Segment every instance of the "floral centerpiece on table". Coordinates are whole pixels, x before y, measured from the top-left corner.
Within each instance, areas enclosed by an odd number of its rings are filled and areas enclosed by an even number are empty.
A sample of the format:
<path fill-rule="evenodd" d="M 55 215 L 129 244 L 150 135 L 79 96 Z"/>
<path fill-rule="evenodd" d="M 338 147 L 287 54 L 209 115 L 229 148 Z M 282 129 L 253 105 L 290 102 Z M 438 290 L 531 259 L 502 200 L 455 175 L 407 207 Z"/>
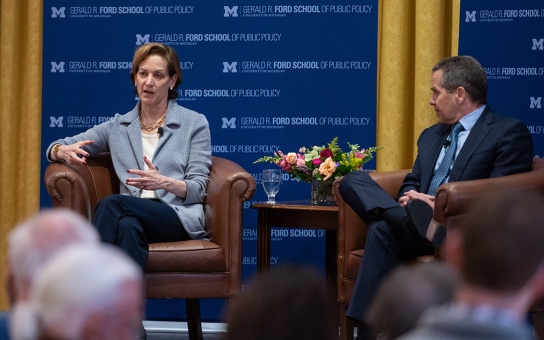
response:
<path fill-rule="evenodd" d="M 362 169 L 364 164 L 373 159 L 373 154 L 383 147 L 372 147 L 365 149 L 356 144 L 347 143 L 350 151 L 344 152 L 338 145 L 338 137 L 336 137 L 326 146 L 312 146 L 309 148 L 304 147 L 300 148 L 298 153 L 292 152 L 285 154 L 281 151 L 275 152 L 273 156 L 267 156 L 257 159 L 254 163 L 266 162 L 275 164 L 294 178 L 313 184 L 312 193 L 312 198 L 313 204 L 320 204 L 319 200 L 332 200 L 332 198 L 324 198 L 331 195 L 332 191 L 332 184 L 334 180 L 353 171 Z M 321 202 L 325 204 L 329 204 L 332 202 Z"/>

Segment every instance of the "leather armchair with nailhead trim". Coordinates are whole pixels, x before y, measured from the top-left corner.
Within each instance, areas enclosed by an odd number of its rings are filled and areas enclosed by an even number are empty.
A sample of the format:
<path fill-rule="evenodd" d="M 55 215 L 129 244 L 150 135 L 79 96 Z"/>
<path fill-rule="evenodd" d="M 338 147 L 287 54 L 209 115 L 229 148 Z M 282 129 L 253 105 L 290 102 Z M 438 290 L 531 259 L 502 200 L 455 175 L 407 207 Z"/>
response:
<path fill-rule="evenodd" d="M 243 211 L 244 202 L 252 197 L 256 189 L 255 179 L 239 165 L 232 161 L 218 157 L 212 157 L 212 164 L 204 207 L 205 207 L 206 229 L 210 236 L 209 240 L 195 240 L 150 244 L 148 261 L 145 273 L 146 298 L 159 299 L 182 298 L 186 300 L 187 317 L 190 339 L 202 339 L 199 298 L 230 298 L 239 294 L 241 287 Z M 89 158 L 86 165 L 71 165 L 64 163 L 51 163 L 46 169 L 44 178 L 47 191 L 51 197 L 53 207 L 63 207 L 75 210 L 90 220 L 93 214 L 98 201 L 107 195 L 119 192 L 119 182 L 111 164 L 111 160 L 107 154 L 105 157 Z"/>
<path fill-rule="evenodd" d="M 525 173 L 495 178 L 458 182 L 447 183 L 440 186 L 437 190 L 435 200 L 434 219 L 440 223 L 446 225 L 447 230 L 457 227 L 461 217 L 472 203 L 472 199 L 482 192 L 498 191 L 496 192 L 508 192 L 510 188 L 531 189 L 538 190 L 544 194 L 544 159 L 534 158 L 532 171 Z M 340 331 L 342 340 L 353 339 L 354 327 L 353 321 L 345 317 L 346 313 L 362 258 L 364 254 L 364 247 L 366 240 L 367 226 L 353 210 L 345 202 L 340 195 L 338 189 L 341 177 L 334 182 L 333 191 L 339 210 L 338 250 L 337 259 L 337 283 L 340 320 Z M 404 177 L 410 170 L 403 170 L 371 173 L 370 176 L 387 192 L 393 197 L 397 195 Z M 540 339 L 544 339 L 544 305 L 542 301 L 534 304 L 530 312 L 533 326 Z M 442 258 L 442 252 L 438 248 L 435 256 L 421 257 L 413 260 L 417 262 L 427 262 Z"/>

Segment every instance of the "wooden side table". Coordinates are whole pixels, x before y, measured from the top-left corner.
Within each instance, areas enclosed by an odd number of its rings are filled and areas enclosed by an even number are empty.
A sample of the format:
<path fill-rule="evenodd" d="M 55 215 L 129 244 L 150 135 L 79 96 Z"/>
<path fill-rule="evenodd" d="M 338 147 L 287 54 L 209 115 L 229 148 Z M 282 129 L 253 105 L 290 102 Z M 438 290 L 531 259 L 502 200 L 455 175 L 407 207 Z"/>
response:
<path fill-rule="evenodd" d="M 254 204 L 250 207 L 258 210 L 257 251 L 257 273 L 270 270 L 271 231 L 272 227 L 296 228 L 309 229 L 324 229 L 326 240 L 326 250 L 325 268 L 327 276 L 331 283 L 336 284 L 337 229 L 338 229 L 338 206 L 313 206 L 309 201 L 295 201 L 279 202 L 275 204 L 261 203 Z"/>

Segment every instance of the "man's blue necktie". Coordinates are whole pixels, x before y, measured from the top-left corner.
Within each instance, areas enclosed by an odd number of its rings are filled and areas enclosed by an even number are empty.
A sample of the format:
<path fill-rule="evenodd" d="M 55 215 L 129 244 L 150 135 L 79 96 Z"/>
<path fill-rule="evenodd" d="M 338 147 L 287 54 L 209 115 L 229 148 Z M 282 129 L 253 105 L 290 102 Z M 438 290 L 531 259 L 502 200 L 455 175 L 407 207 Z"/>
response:
<path fill-rule="evenodd" d="M 428 192 L 431 195 L 435 195 L 436 190 L 443 182 L 448 175 L 449 171 L 453 164 L 457 145 L 459 132 L 463 130 L 463 125 L 458 121 L 453 127 L 450 134 L 450 143 L 446 150 L 445 155 L 439 167 L 434 174 Z"/>

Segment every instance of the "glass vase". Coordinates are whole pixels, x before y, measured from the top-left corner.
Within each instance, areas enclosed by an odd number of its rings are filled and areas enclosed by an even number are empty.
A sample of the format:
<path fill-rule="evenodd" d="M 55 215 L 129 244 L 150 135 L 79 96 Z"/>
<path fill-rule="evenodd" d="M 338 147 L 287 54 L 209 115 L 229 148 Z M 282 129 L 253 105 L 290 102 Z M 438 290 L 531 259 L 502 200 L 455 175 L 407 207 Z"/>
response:
<path fill-rule="evenodd" d="M 311 199 L 312 205 L 329 206 L 337 205 L 333 197 L 332 192 L 333 181 L 328 180 L 326 181 L 313 180 L 311 183 Z"/>

